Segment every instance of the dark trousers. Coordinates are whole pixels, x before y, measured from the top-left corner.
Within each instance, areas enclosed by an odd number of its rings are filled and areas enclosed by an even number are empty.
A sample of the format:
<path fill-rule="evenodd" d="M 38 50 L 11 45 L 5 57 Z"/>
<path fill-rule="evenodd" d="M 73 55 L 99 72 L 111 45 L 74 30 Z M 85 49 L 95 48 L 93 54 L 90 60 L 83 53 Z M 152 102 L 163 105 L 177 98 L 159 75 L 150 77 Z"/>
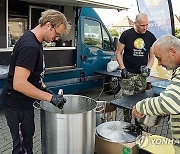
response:
<path fill-rule="evenodd" d="M 17 111 L 6 109 L 4 109 L 5 116 L 7 121 L 7 125 L 9 126 L 13 141 L 13 149 L 12 154 L 32 154 L 33 142 L 33 137 L 35 129 L 34 118 L 34 110 L 26 111 Z"/>

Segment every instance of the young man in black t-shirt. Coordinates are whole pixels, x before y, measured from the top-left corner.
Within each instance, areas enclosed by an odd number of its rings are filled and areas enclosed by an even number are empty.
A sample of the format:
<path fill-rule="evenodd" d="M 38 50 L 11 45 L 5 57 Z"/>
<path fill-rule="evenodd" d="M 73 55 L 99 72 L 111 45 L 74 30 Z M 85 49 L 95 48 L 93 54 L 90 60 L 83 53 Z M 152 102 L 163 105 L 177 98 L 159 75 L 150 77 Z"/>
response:
<path fill-rule="evenodd" d="M 33 137 L 35 128 L 34 123 L 34 115 L 33 104 L 35 100 L 40 100 L 52 103 L 54 105 L 60 108 L 63 107 L 64 103 L 66 102 L 62 95 L 55 95 L 49 92 L 47 88 L 41 88 L 45 86 L 42 81 L 44 73 L 44 65 L 43 56 L 44 56 L 42 44 L 43 41 L 50 42 L 58 37 L 68 31 L 70 27 L 67 21 L 65 16 L 61 12 L 54 10 L 48 10 L 43 13 L 39 20 L 39 25 L 33 29 L 26 32 L 18 41 L 15 46 L 11 57 L 9 73 L 8 72 L 7 82 L 3 90 L 2 97 L 4 111 L 7 121 L 8 126 L 9 126 L 13 141 L 13 154 L 25 153 L 29 154 L 34 152 L 32 151 L 33 145 Z"/>
<path fill-rule="evenodd" d="M 120 66 L 120 68 L 122 72 L 122 79 L 123 77 L 122 84 L 123 84 L 122 91 L 123 96 L 126 96 L 135 94 L 144 91 L 146 86 L 146 77 L 150 75 L 150 70 L 154 62 L 154 55 L 152 51 L 150 49 L 152 45 L 155 41 L 156 39 L 154 35 L 149 31 L 147 30 L 148 26 L 148 18 L 146 14 L 142 13 L 141 13 L 137 15 L 135 20 L 134 27 L 130 29 L 123 32 L 119 40 L 118 48 L 117 49 L 116 54 L 117 60 Z M 124 110 L 124 119 L 127 123 L 131 121 L 131 111 L 127 110 Z"/>

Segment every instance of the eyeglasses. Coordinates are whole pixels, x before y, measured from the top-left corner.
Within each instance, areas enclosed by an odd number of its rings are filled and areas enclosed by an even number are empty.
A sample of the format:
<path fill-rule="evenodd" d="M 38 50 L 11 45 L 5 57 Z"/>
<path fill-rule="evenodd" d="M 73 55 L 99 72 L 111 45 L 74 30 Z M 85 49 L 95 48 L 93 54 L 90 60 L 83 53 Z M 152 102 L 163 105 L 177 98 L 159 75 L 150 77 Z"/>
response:
<path fill-rule="evenodd" d="M 62 37 L 62 34 L 60 34 L 56 31 L 55 27 L 53 27 L 55 32 L 55 36 L 58 37 Z"/>

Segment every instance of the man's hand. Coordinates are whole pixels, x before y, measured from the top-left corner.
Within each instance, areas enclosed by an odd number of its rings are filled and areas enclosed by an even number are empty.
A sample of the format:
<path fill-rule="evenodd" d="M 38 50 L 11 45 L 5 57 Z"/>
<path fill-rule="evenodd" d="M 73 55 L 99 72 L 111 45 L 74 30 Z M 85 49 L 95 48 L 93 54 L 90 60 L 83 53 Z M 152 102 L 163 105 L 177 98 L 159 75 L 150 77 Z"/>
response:
<path fill-rule="evenodd" d="M 129 75 L 129 73 L 126 69 L 125 67 L 124 69 L 120 70 L 122 71 L 121 74 L 122 78 L 127 79 L 128 79 Z"/>
<path fill-rule="evenodd" d="M 64 95 L 57 94 L 59 95 L 53 95 L 50 102 L 51 103 L 55 106 L 61 109 L 62 109 L 65 103 L 66 103 L 66 99 L 62 96 Z"/>
<path fill-rule="evenodd" d="M 143 65 L 142 67 L 141 65 L 140 72 L 141 70 L 141 75 L 144 77 L 148 77 L 150 74 L 150 70 L 151 72 L 150 68 L 146 67 L 148 66 Z"/>
<path fill-rule="evenodd" d="M 145 115 L 141 113 L 140 113 L 136 110 L 136 106 L 134 106 L 132 110 L 132 116 L 136 117 L 137 118 L 143 118 Z"/>

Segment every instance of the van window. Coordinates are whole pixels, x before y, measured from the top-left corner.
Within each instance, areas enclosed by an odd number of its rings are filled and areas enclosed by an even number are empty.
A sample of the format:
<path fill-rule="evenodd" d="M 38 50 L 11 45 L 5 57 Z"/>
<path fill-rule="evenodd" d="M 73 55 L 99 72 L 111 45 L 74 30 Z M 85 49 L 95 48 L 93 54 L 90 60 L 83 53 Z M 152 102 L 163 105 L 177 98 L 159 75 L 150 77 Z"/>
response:
<path fill-rule="evenodd" d="M 108 34 L 102 25 L 98 22 L 93 20 L 87 19 L 84 20 L 85 25 L 84 28 L 84 32 L 85 44 L 88 45 L 92 46 L 97 47 L 104 50 L 111 50 L 112 46 L 111 48 L 111 42 Z"/>
<path fill-rule="evenodd" d="M 106 50 L 111 50 L 112 46 L 111 48 L 111 42 L 108 34 L 105 30 L 103 26 L 102 28 L 103 36 L 103 49 Z"/>
<path fill-rule="evenodd" d="M 84 22 L 84 32 L 85 44 L 88 45 L 95 46 L 102 49 L 103 48 L 102 45 L 102 37 L 101 30 L 101 26 L 99 22 L 93 20 L 85 19 Z"/>

